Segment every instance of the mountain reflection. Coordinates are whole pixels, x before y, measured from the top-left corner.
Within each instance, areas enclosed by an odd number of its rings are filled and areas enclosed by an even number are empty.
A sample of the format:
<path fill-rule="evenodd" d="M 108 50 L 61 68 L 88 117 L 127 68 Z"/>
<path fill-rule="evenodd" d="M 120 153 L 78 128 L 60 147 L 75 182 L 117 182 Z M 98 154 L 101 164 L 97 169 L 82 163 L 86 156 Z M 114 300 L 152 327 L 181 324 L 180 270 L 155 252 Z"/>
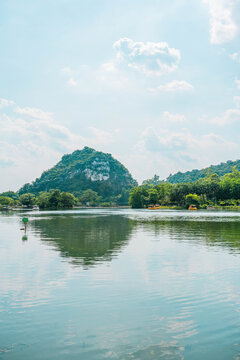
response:
<path fill-rule="evenodd" d="M 113 257 L 119 253 L 128 242 L 133 230 L 141 230 L 144 232 L 149 232 L 161 240 L 161 236 L 166 236 L 175 241 L 189 242 L 193 244 L 201 243 L 210 246 L 223 246 L 235 252 L 240 250 L 240 222 L 237 218 L 219 219 L 217 218 L 213 221 L 204 217 L 194 220 L 179 216 L 175 218 L 167 219 L 149 219 L 137 218 L 133 219 L 120 215 L 74 215 L 68 215 L 40 216 L 31 222 L 31 227 L 33 231 L 39 234 L 42 240 L 50 245 L 53 245 L 56 250 L 60 251 L 62 257 L 69 258 L 72 264 L 81 265 L 87 268 L 99 262 L 106 261 L 111 261 Z"/>
<path fill-rule="evenodd" d="M 120 252 L 123 246 L 127 244 L 132 231 L 132 227 L 129 219 L 122 216 L 97 216 L 91 215 L 85 216 L 67 215 L 63 216 L 40 217 L 31 222 L 32 230 L 40 235 L 42 240 L 54 246 L 60 252 L 62 257 L 69 258 L 73 264 L 82 265 L 87 268 L 98 262 L 106 261 L 110 261 L 116 254 Z"/>

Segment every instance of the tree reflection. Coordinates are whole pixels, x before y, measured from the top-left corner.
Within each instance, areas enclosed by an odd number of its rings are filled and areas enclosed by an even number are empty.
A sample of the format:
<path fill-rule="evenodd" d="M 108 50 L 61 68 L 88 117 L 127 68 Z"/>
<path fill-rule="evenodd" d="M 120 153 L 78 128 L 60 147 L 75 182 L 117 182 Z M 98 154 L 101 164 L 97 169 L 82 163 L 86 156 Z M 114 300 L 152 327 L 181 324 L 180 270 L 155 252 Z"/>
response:
<path fill-rule="evenodd" d="M 40 234 L 42 240 L 52 245 L 61 252 L 62 257 L 70 258 L 73 264 L 80 265 L 87 267 L 91 266 L 98 262 L 106 261 L 110 261 L 114 256 L 120 252 L 123 246 L 127 244 L 132 231 L 132 227 L 129 219 L 122 216 L 109 216 L 89 215 L 85 216 L 73 215 L 66 215 L 64 216 L 40 217 L 31 222 L 32 229 Z"/>
<path fill-rule="evenodd" d="M 178 218 L 179 219 L 165 219 L 143 220 L 133 221 L 135 225 L 140 226 L 146 231 L 154 233 L 157 237 L 166 234 L 172 239 L 178 241 L 190 241 L 193 243 L 202 243 L 208 246 L 221 246 L 229 248 L 232 251 L 240 251 L 240 222 L 238 218 L 221 219 L 216 217 L 215 219 L 203 218 L 195 220 L 190 220 Z"/>
<path fill-rule="evenodd" d="M 218 219 L 201 218 L 197 220 L 183 218 L 159 219 L 132 219 L 119 215 L 93 215 L 54 214 L 56 215 L 38 217 L 31 222 L 31 227 L 35 232 L 39 233 L 42 240 L 50 245 L 53 245 L 56 250 L 60 251 L 62 257 L 69 258 L 72 263 L 77 265 L 81 265 L 87 268 L 99 262 L 109 261 L 120 252 L 129 240 L 133 230 L 142 228 L 143 232 L 150 232 L 160 239 L 162 235 L 166 235 L 175 241 L 187 241 L 193 244 L 201 243 L 210 246 L 221 246 L 226 247 L 232 251 L 240 251 L 240 222 L 238 218 Z"/>

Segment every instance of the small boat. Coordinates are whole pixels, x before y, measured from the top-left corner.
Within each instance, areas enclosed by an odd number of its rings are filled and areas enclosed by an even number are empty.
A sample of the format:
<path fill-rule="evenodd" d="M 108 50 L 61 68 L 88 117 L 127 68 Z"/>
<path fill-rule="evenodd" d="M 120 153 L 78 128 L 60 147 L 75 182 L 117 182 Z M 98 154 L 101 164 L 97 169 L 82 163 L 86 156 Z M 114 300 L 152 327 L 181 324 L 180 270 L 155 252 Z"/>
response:
<path fill-rule="evenodd" d="M 207 209 L 208 210 L 214 210 L 216 209 L 212 206 L 208 206 Z"/>
<path fill-rule="evenodd" d="M 34 205 L 32 209 L 35 210 L 39 210 L 39 206 L 38 205 Z"/>
<path fill-rule="evenodd" d="M 195 205 L 190 205 L 188 209 L 189 210 L 197 210 L 197 206 Z"/>
<path fill-rule="evenodd" d="M 157 205 L 150 205 L 148 206 L 148 210 L 156 210 L 160 209 L 160 205 L 156 204 Z"/>

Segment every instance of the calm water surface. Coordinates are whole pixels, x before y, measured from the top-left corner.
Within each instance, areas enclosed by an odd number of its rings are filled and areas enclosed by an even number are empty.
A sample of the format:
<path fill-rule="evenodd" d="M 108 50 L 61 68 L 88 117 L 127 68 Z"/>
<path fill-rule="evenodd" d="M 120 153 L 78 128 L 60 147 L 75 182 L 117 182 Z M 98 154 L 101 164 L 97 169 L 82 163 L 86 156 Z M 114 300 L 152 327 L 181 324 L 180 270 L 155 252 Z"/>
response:
<path fill-rule="evenodd" d="M 29 223 L 26 237 L 20 229 L 22 213 L 0 214 L 0 360 L 7 360 L 56 360 L 68 359 L 93 360 L 109 359 L 122 360 L 137 359 L 141 360 L 176 359 L 203 360 L 240 359 L 240 213 L 228 212 L 149 211 L 119 210 L 78 210 L 51 212 L 28 212 Z"/>

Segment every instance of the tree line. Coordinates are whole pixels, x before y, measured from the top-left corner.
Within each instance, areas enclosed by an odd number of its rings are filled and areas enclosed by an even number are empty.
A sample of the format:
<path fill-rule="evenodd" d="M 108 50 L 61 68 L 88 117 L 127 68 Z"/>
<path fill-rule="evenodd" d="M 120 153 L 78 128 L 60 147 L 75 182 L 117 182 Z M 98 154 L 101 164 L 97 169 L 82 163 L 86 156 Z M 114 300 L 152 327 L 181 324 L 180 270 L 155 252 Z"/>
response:
<path fill-rule="evenodd" d="M 0 209 L 2 208 L 18 206 L 22 206 L 30 208 L 34 206 L 34 205 L 38 205 L 40 209 L 50 209 L 71 208 L 76 205 L 77 206 L 99 206 L 99 205 L 107 207 L 111 206 L 118 205 L 128 204 L 129 190 L 125 189 L 122 190 L 121 194 L 108 199 L 108 201 L 101 196 L 95 191 L 91 189 L 80 191 L 74 194 L 67 192 L 62 192 L 58 189 L 53 189 L 49 191 L 42 191 L 37 194 L 32 193 L 28 192 L 20 195 L 18 192 L 8 191 L 0 194 Z"/>
<path fill-rule="evenodd" d="M 150 184 L 149 182 L 137 187 L 133 188 L 130 194 L 129 203 L 132 208 L 144 208 L 151 204 L 158 204 L 164 206 L 172 206 L 187 207 L 192 204 L 197 206 L 200 208 L 205 208 L 210 205 L 221 206 L 240 206 L 240 173 L 235 166 L 230 174 L 228 173 L 221 177 L 216 174 L 210 174 L 207 176 L 194 182 L 172 184 L 168 182 L 162 182 L 158 185 Z"/>
<path fill-rule="evenodd" d="M 41 209 L 71 208 L 75 205 L 82 206 L 116 206 L 129 204 L 132 208 L 145 208 L 151 205 L 158 204 L 162 206 L 170 206 L 187 207 L 192 204 L 200 208 L 205 208 L 210 205 L 217 206 L 240 206 L 240 173 L 235 166 L 231 172 L 220 177 L 216 174 L 211 174 L 194 182 L 172 184 L 166 181 L 156 185 L 158 179 L 154 179 L 156 184 L 151 184 L 149 180 L 140 186 L 132 188 L 132 190 L 123 189 L 120 195 L 111 198 L 107 201 L 96 192 L 91 189 L 84 190 L 77 193 L 62 192 L 58 189 L 54 189 L 49 191 L 43 191 L 38 194 L 29 193 L 21 194 L 10 191 L 0 194 L 0 207 L 24 206 L 29 207 L 36 205 Z"/>

